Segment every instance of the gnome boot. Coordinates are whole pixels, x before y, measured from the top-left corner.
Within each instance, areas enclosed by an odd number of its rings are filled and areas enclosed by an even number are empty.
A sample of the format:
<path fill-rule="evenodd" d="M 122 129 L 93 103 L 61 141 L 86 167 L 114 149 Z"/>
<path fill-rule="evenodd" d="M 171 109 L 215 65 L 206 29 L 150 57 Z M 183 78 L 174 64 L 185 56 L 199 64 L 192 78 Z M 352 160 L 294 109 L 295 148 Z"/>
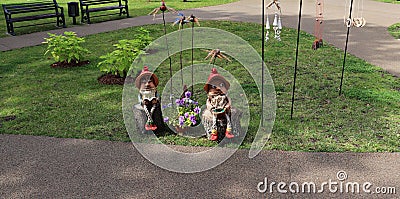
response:
<path fill-rule="evenodd" d="M 225 137 L 229 139 L 236 137 L 233 135 L 231 131 L 232 131 L 231 127 L 227 127 L 225 133 Z"/>
<path fill-rule="evenodd" d="M 218 133 L 216 129 L 213 129 L 211 132 L 210 140 L 212 141 L 216 141 L 218 138 Z"/>

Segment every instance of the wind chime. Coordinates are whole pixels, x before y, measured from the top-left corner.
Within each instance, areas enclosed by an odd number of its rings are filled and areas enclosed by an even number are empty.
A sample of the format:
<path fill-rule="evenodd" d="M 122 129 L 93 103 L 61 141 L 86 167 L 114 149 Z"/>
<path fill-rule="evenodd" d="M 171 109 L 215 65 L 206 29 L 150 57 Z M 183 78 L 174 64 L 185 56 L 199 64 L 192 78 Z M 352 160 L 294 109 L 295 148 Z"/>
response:
<path fill-rule="evenodd" d="M 266 17 L 266 23 L 265 27 L 267 31 L 265 37 L 265 41 L 268 41 L 269 39 L 269 34 L 270 26 L 268 9 L 272 7 L 275 7 L 276 9 L 274 13 L 274 18 L 272 26 L 273 26 L 274 34 L 274 38 L 279 41 L 281 41 L 280 35 L 282 28 L 281 18 L 281 14 L 282 14 L 279 0 L 273 0 L 273 1 L 269 3 L 266 7 L 267 8 Z"/>
<path fill-rule="evenodd" d="M 355 15 L 352 15 L 355 17 L 346 17 L 344 18 L 344 22 L 347 27 L 364 27 L 366 24 L 366 20 L 363 16 L 363 10 L 364 0 L 355 0 L 358 1 L 354 4 L 357 4 L 357 8 L 355 9 L 353 7 L 353 10 L 355 10 Z M 351 1 L 349 4 L 347 0 L 346 0 L 345 9 L 345 15 L 350 12 L 349 10 L 351 6 L 352 8 Z M 361 3 L 361 7 L 360 5 Z"/>
<path fill-rule="evenodd" d="M 314 31 L 315 39 L 312 46 L 312 49 L 316 50 L 321 47 L 323 46 L 322 31 L 323 33 L 323 0 L 316 0 L 316 18 L 315 22 Z"/>

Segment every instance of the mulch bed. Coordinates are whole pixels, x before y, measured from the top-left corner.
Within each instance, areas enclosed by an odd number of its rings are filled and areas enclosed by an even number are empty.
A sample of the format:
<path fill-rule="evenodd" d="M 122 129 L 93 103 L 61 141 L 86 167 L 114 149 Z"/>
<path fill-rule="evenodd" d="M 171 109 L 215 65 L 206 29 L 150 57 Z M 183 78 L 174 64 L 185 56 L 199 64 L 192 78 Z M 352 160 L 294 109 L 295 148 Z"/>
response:
<path fill-rule="evenodd" d="M 59 62 L 58 62 L 51 64 L 51 67 L 54 68 L 69 68 L 82 66 L 86 65 L 90 63 L 89 60 L 85 60 L 87 61 L 80 61 L 78 62 L 72 61 L 69 63 L 65 61 Z"/>
<path fill-rule="evenodd" d="M 102 84 L 111 85 L 124 85 L 124 83 L 134 83 L 134 78 L 130 77 L 129 76 L 125 78 L 126 77 L 121 77 L 118 75 L 108 74 L 104 74 L 98 78 L 98 82 Z"/>

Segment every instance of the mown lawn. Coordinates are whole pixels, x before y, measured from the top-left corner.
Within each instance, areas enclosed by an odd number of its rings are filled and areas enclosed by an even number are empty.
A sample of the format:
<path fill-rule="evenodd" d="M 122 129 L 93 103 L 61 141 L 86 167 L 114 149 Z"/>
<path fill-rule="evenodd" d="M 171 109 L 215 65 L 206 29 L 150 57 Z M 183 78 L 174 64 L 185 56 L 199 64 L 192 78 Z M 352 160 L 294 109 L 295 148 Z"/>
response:
<path fill-rule="evenodd" d="M 276 120 L 273 133 L 265 148 L 270 150 L 343 152 L 347 151 L 360 152 L 400 152 L 400 80 L 379 68 L 351 55 L 348 55 L 342 97 L 338 95 L 343 55 L 343 51 L 327 44 L 322 48 L 315 51 L 310 48 L 314 37 L 301 31 L 295 114 L 293 120 L 290 119 L 290 111 L 296 36 L 296 30 L 284 28 L 282 34 L 282 43 L 271 39 L 266 45 L 266 63 L 274 82 L 277 95 L 277 105 Z M 92 53 L 87 57 L 91 62 L 88 66 L 65 69 L 56 69 L 49 67 L 54 61 L 43 56 L 46 46 L 36 46 L 1 53 L 0 68 L 0 134 L 21 134 L 120 141 L 129 141 L 123 120 L 121 108 L 122 86 L 111 86 L 98 84 L 97 79 L 101 74 L 96 66 L 100 56 L 113 50 L 112 45 L 123 39 L 131 39 L 138 31 L 139 26 L 122 30 L 94 35 L 86 37 L 86 46 Z M 219 28 L 234 33 L 249 42 L 261 54 L 260 25 L 251 23 L 242 23 L 221 21 L 217 22 L 202 22 L 203 27 Z M 258 95 L 257 90 L 239 63 L 234 61 L 223 67 L 234 75 L 242 83 L 248 83 L 244 88 L 247 96 L 255 99 Z M 259 123 L 258 113 L 260 102 L 256 99 L 250 108 L 251 114 L 250 127 L 242 147 L 249 148 L 252 142 Z M 194 139 L 175 136 L 160 137 L 164 143 L 199 146 L 212 146 L 215 144 L 203 138 Z M 163 35 L 160 25 L 142 26 L 150 31 L 153 38 L 157 38 Z M 195 61 L 207 63 L 203 58 L 207 55 L 198 49 L 195 53 Z M 174 72 L 179 69 L 179 54 L 172 57 Z M 190 63 L 190 52 L 184 52 L 184 63 Z M 161 88 L 169 77 L 160 75 Z M 167 67 L 159 69 L 158 74 L 168 74 Z M 174 31 L 177 27 L 168 27 L 168 32 Z"/>

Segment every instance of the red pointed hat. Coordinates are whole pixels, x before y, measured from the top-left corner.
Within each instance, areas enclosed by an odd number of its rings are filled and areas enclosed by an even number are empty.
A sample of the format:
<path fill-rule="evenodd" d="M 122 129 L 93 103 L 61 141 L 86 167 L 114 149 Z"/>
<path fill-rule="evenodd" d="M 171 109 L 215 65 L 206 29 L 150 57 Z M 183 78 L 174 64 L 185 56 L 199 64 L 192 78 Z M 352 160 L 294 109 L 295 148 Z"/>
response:
<path fill-rule="evenodd" d="M 212 68 L 211 72 L 208 78 L 207 83 L 204 85 L 204 89 L 207 93 L 208 91 L 208 85 L 213 85 L 212 82 L 218 80 L 218 79 L 224 82 L 226 89 L 229 90 L 230 84 L 223 76 L 218 73 L 216 68 Z M 219 86 L 217 85 L 216 85 L 214 86 Z"/>
<path fill-rule="evenodd" d="M 149 71 L 147 66 L 144 66 L 143 70 L 142 71 L 135 80 L 135 84 L 137 88 L 140 88 L 140 81 L 143 77 L 148 76 L 152 76 L 154 81 L 155 86 L 157 87 L 159 82 L 158 77 L 153 73 Z"/>

